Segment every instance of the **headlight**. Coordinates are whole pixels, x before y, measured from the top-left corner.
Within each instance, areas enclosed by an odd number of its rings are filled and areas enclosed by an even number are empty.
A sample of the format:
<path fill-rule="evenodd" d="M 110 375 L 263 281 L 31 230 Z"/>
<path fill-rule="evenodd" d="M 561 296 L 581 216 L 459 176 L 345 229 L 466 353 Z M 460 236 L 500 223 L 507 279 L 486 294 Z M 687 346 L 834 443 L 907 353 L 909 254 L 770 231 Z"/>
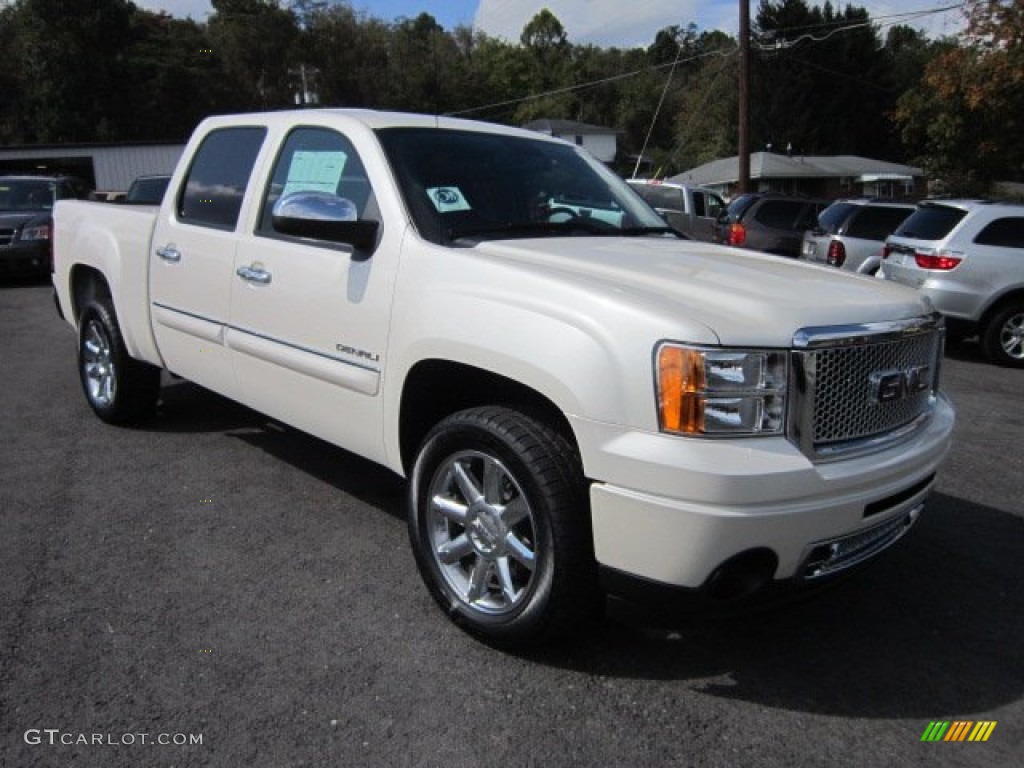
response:
<path fill-rule="evenodd" d="M 664 342 L 656 352 L 656 376 L 660 427 L 664 431 L 689 435 L 779 435 L 785 431 L 787 353 L 779 351 L 733 350 L 690 347 Z"/>
<path fill-rule="evenodd" d="M 51 231 L 50 225 L 48 224 L 41 224 L 25 226 L 21 232 L 20 241 L 49 240 Z"/>

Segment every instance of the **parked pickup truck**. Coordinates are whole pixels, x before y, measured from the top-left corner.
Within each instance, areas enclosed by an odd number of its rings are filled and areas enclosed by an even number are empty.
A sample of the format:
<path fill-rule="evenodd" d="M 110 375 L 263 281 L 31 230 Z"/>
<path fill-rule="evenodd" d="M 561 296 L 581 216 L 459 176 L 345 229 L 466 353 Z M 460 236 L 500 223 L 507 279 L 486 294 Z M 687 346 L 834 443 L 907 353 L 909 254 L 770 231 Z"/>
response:
<path fill-rule="evenodd" d="M 571 144 L 520 130 L 455 119 L 343 110 L 221 116 L 203 121 L 188 144 L 159 209 L 62 201 L 55 210 L 55 285 L 61 311 L 78 333 L 78 367 L 86 400 L 99 419 L 120 425 L 146 418 L 158 401 L 162 368 L 392 469 L 409 479 L 409 534 L 417 565 L 432 596 L 455 621 L 488 641 L 508 645 L 536 643 L 573 629 L 612 598 L 616 603 L 674 610 L 690 603 L 733 608 L 849 572 L 901 537 L 918 518 L 950 441 L 954 412 L 938 390 L 944 327 L 927 303 L 909 288 L 748 251 L 682 240 L 615 175 Z"/>
<path fill-rule="evenodd" d="M 715 191 L 696 186 L 653 179 L 628 179 L 629 186 L 636 192 L 664 218 L 666 222 L 680 233 L 701 241 L 712 242 L 714 222 L 726 206 L 722 198 Z"/>

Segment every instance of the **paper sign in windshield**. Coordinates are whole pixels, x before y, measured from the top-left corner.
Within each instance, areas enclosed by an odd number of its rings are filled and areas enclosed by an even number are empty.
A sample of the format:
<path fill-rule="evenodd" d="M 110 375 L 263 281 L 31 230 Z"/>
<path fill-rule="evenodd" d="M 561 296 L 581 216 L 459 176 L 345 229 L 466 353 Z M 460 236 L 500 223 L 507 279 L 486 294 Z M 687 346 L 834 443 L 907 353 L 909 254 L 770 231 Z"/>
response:
<path fill-rule="evenodd" d="M 471 207 L 462 192 L 458 187 L 436 187 L 425 190 L 439 213 L 446 213 L 450 212 L 471 210 Z"/>
<path fill-rule="evenodd" d="M 318 191 L 336 194 L 347 159 L 347 153 L 340 151 L 298 151 L 294 152 L 282 196 L 297 191 Z"/>

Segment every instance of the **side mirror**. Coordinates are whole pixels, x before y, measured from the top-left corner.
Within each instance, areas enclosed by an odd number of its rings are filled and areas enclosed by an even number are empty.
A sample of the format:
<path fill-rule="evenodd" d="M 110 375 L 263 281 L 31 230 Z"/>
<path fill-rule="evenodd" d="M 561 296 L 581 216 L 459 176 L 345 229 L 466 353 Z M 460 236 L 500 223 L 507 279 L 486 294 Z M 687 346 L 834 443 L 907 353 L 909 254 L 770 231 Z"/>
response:
<path fill-rule="evenodd" d="M 294 192 L 284 195 L 274 204 L 272 212 L 272 223 L 277 232 L 298 237 L 310 238 L 348 244 L 359 250 L 371 250 L 376 243 L 380 222 L 368 220 L 358 220 L 356 207 L 352 201 L 327 192 L 307 190 Z"/>

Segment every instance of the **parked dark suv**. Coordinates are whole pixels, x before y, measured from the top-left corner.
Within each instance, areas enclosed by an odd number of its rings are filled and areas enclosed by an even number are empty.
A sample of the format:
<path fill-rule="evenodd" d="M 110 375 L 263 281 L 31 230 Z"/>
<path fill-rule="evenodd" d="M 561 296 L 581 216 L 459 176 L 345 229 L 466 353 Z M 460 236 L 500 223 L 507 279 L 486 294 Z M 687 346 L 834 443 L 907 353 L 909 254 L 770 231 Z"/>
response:
<path fill-rule="evenodd" d="M 829 205 L 828 201 L 786 196 L 773 193 L 747 193 L 733 199 L 715 222 L 713 236 L 715 242 L 796 258 L 800 252 L 804 232 L 816 226 L 818 214 Z"/>
<path fill-rule="evenodd" d="M 56 200 L 67 198 L 85 198 L 89 191 L 86 183 L 72 177 L 22 176 L 0 176 L 0 271 L 45 274 L 49 272 L 51 265 L 52 208 Z"/>

